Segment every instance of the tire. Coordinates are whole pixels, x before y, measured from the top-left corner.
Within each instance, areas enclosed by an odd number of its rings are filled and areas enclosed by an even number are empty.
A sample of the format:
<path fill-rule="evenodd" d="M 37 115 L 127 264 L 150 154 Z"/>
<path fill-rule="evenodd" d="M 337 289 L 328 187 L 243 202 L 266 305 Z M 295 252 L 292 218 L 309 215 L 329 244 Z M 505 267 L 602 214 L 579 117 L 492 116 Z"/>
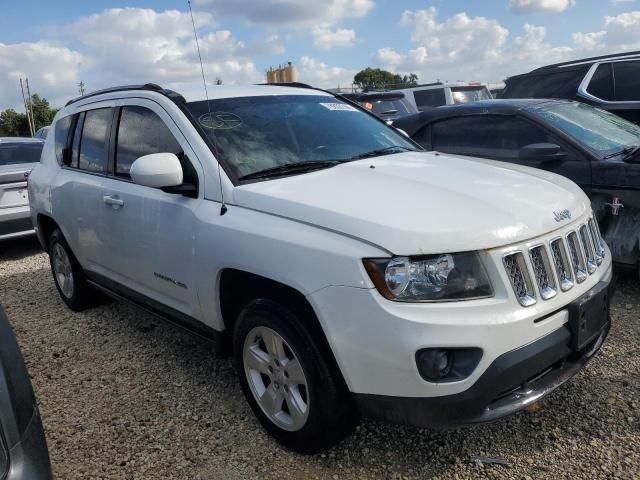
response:
<path fill-rule="evenodd" d="M 358 417 L 351 397 L 338 371 L 330 366 L 322 352 L 297 315 L 282 305 L 269 299 L 256 299 L 247 304 L 239 315 L 234 332 L 234 356 L 238 377 L 245 396 L 253 411 L 265 429 L 284 446 L 299 453 L 308 454 L 318 453 L 336 444 L 354 430 Z M 258 400 L 261 392 L 265 400 Z M 278 352 L 274 356 L 269 350 Z"/>
<path fill-rule="evenodd" d="M 102 300 L 102 296 L 87 283 L 86 277 L 82 268 L 68 245 L 59 229 L 55 229 L 50 236 L 48 242 L 48 249 L 51 268 L 52 273 L 56 287 L 62 299 L 71 310 L 80 311 L 99 305 Z"/>

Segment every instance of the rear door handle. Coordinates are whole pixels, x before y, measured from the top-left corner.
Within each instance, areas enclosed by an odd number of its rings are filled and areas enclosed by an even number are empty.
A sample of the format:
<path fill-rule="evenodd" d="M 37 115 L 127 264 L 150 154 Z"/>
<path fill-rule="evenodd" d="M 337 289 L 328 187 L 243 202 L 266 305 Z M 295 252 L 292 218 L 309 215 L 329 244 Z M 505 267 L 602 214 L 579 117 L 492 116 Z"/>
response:
<path fill-rule="evenodd" d="M 123 206 L 124 205 L 124 201 L 118 197 L 116 196 L 103 196 L 103 201 L 108 205 L 110 205 L 116 209 Z"/>

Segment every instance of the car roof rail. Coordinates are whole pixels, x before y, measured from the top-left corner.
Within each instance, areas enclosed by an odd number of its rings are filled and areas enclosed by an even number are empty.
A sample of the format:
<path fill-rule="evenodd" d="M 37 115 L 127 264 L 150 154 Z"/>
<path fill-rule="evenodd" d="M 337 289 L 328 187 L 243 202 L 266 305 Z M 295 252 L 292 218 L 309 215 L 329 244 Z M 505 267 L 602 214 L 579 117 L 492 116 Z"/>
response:
<path fill-rule="evenodd" d="M 299 82 L 277 82 L 273 83 L 261 83 L 256 85 L 258 85 L 277 86 L 292 87 L 301 88 L 313 89 L 315 88 L 310 85 L 305 83 Z"/>
<path fill-rule="evenodd" d="M 541 67 L 530 71 L 529 73 L 540 72 L 554 69 L 562 67 L 576 66 L 583 65 L 600 61 L 613 60 L 625 58 L 634 59 L 640 56 L 640 51 L 631 51 L 633 52 L 628 52 L 598 56 L 580 59 L 553 64 Z"/>
<path fill-rule="evenodd" d="M 136 90 L 142 90 L 158 92 L 177 102 L 184 102 L 186 101 L 182 95 L 172 90 L 166 89 L 154 83 L 144 83 L 146 84 L 118 86 L 94 91 L 70 100 L 65 105 L 65 107 L 84 99 L 103 94 L 116 92 Z"/>

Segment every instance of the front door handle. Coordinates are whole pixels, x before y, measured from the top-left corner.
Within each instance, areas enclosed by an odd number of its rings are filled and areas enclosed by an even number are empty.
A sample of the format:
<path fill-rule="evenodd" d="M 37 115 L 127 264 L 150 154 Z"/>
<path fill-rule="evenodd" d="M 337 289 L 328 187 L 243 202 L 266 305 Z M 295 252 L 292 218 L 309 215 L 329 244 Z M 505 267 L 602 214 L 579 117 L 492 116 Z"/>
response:
<path fill-rule="evenodd" d="M 123 206 L 124 205 L 124 201 L 117 196 L 103 196 L 103 200 L 106 204 L 111 206 L 117 209 Z"/>

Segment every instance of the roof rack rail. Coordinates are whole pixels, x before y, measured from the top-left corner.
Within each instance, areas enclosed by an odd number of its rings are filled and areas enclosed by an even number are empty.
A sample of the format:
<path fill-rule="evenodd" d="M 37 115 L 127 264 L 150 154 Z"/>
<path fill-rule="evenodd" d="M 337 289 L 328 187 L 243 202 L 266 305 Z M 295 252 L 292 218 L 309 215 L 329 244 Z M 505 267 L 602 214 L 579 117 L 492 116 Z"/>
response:
<path fill-rule="evenodd" d="M 529 73 L 539 72 L 556 68 L 561 67 L 586 64 L 590 63 L 594 63 L 598 61 L 612 59 L 612 60 L 620 58 L 628 57 L 632 58 L 640 56 L 640 51 L 631 51 L 633 52 L 628 52 L 613 54 L 599 56 L 580 59 L 558 63 L 540 67 L 530 71 Z"/>
<path fill-rule="evenodd" d="M 81 100 L 95 96 L 108 93 L 132 90 L 139 90 L 154 91 L 162 94 L 170 98 L 175 101 L 179 101 L 184 102 L 185 100 L 183 96 L 176 92 L 162 87 L 153 83 L 146 83 L 146 84 L 119 86 L 98 90 L 75 98 L 68 101 L 65 106 L 67 106 Z"/>

